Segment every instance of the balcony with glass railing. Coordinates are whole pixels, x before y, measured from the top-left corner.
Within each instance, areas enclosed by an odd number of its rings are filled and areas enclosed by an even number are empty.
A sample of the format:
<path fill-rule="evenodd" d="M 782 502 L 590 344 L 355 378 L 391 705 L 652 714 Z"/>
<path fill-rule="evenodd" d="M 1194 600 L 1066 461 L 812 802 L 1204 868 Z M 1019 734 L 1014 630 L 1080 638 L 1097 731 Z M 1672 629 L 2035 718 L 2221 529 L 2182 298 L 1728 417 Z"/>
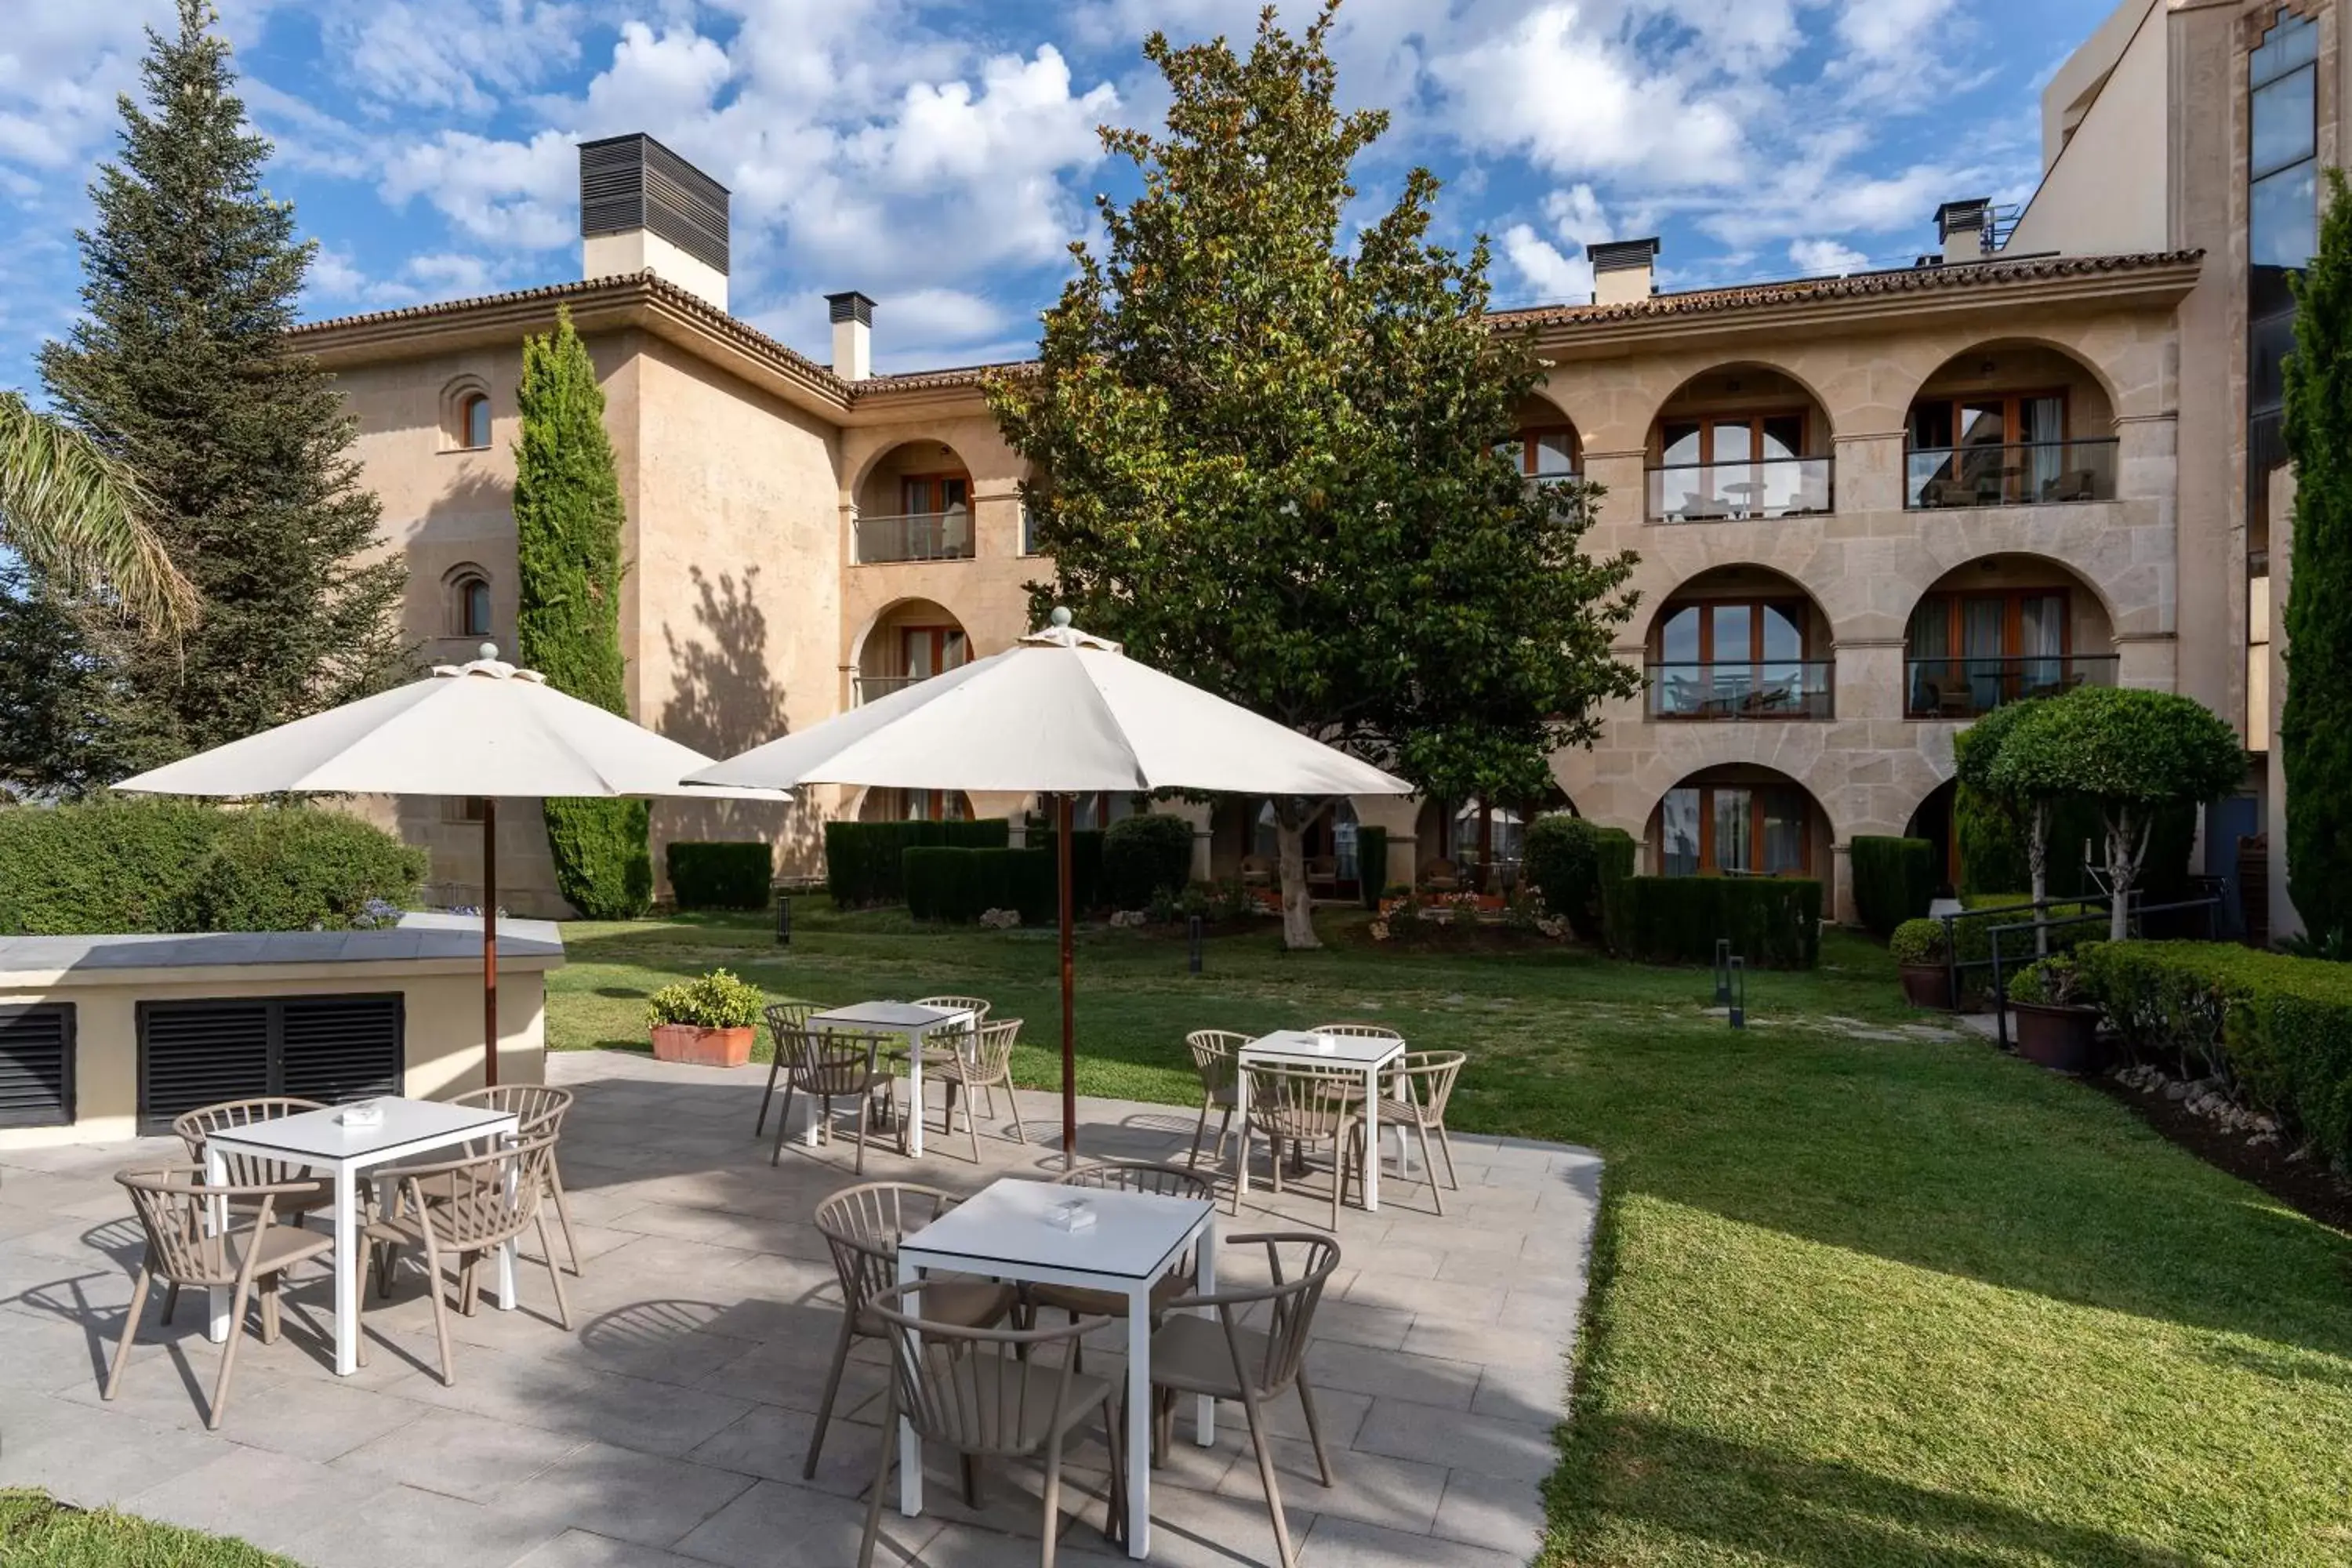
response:
<path fill-rule="evenodd" d="M 1767 520 L 1824 513 L 1832 510 L 1833 458 L 1822 456 L 1778 458 L 1747 461 L 1650 465 L 1646 471 L 1648 519 L 1657 522 L 1687 523 Z"/>
<path fill-rule="evenodd" d="M 861 706 L 906 689 L 929 677 L 926 675 L 896 674 L 879 675 L 855 672 L 852 677 L 853 689 L 853 706 Z"/>
<path fill-rule="evenodd" d="M 960 560 L 974 557 L 974 534 L 971 511 L 959 507 L 943 511 L 857 517 L 854 522 L 856 558 L 858 564 Z"/>
<path fill-rule="evenodd" d="M 1646 717 L 1659 721 L 1755 721 L 1826 720 L 1832 717 L 1833 662 L 1821 660 L 1723 663 L 1651 663 L 1646 666 Z"/>
<path fill-rule="evenodd" d="M 2105 437 L 2069 440 L 1971 445 L 1957 447 L 1910 447 L 1906 450 L 1905 506 L 1920 510 L 2034 505 L 2115 500 L 2116 491 L 2117 438 Z"/>
<path fill-rule="evenodd" d="M 2084 685 L 2115 686 L 2120 657 L 2114 654 L 1914 658 L 1906 660 L 1906 705 L 1908 717 L 1970 721 L 2004 704 L 2026 699 L 2055 696 Z"/>

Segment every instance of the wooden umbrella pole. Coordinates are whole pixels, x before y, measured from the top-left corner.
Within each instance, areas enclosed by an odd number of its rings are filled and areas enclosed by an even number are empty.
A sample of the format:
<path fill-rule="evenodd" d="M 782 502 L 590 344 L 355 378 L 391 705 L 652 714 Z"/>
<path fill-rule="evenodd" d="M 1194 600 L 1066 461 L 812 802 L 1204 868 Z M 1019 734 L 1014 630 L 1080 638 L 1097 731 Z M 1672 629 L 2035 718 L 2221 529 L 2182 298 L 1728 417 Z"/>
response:
<path fill-rule="evenodd" d="M 1062 1118 L 1066 1166 L 1075 1170 L 1076 1162 L 1076 1122 L 1075 1084 L 1073 856 L 1072 844 L 1072 797 L 1066 793 L 1056 797 L 1057 869 L 1059 891 L 1059 970 L 1062 1018 Z"/>
<path fill-rule="evenodd" d="M 485 1086 L 498 1086 L 499 1027 L 498 993 L 496 835 L 497 811 L 495 797 L 485 797 L 483 810 L 484 871 L 482 894 L 485 1041 Z"/>

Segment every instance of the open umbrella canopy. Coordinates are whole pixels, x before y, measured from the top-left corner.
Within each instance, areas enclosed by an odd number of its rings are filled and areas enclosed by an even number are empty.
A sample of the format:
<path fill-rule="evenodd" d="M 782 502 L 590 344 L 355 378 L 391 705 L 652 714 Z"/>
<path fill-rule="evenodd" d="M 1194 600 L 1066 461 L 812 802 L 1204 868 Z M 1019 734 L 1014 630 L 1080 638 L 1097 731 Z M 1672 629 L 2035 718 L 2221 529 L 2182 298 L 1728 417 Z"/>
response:
<path fill-rule="evenodd" d="M 121 782 L 117 788 L 151 793 L 228 796 L 300 793 L 390 794 L 486 797 L 591 797 L 678 795 L 682 776 L 709 767 L 709 757 L 547 685 L 542 675 L 500 661 L 487 643 L 481 658 L 461 666 L 436 666 L 428 678 L 205 752 Z M 782 799 L 775 791 L 697 792 L 692 792 Z"/>
<path fill-rule="evenodd" d="M 689 784 L 793 786 L 809 783 L 1007 793 L 1074 794 L 1180 788 L 1213 792 L 1307 795 L 1410 794 L 1411 784 L 1295 731 L 1123 656 L 1118 644 L 1078 631 L 1058 609 L 1055 625 L 1005 651 L 922 680 L 797 734 L 788 735 L 690 776 Z"/>

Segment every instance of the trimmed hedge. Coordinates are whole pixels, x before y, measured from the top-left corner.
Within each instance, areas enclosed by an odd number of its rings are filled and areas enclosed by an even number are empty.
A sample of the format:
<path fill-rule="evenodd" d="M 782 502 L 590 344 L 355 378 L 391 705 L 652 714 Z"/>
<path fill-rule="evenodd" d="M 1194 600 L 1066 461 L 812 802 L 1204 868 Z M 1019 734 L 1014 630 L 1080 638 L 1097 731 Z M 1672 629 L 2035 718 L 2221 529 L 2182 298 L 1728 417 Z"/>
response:
<path fill-rule="evenodd" d="M 1624 890 L 1634 877 L 1639 857 L 1639 844 L 1631 835 L 1619 830 L 1605 834 L 1597 840 L 1596 855 L 1601 909 L 1601 940 L 1610 951 L 1622 956 L 1630 952 L 1623 935 L 1629 929 Z"/>
<path fill-rule="evenodd" d="M 1081 829 L 1073 831 L 1071 847 L 1073 900 L 1074 910 L 1081 915 L 1102 908 L 1107 903 L 1102 873 L 1105 833 L 1101 830 Z M 1030 844 L 1052 855 L 1056 849 L 1056 835 L 1051 829 L 1028 835 Z"/>
<path fill-rule="evenodd" d="M 1640 963 L 1713 963 L 1717 940 L 1727 937 L 1749 966 L 1776 969 L 1813 968 L 1818 959 L 1822 883 L 1814 879 L 1751 878 L 1636 876 L 1623 879 L 1617 898 L 1622 913 L 1609 932 L 1613 946 Z"/>
<path fill-rule="evenodd" d="M 1622 829 L 1604 827 L 1585 818 L 1561 814 L 1540 816 L 1527 827 L 1524 853 L 1526 871 L 1548 913 L 1567 920 L 1577 937 L 1588 942 L 1601 942 L 1605 930 L 1601 879 L 1603 853 L 1615 854 L 1620 840 L 1625 872 L 1630 873 L 1636 842 Z"/>
<path fill-rule="evenodd" d="M 2338 1168 L 2352 1166 L 2352 965 L 2251 950 L 2231 943 L 2135 942 L 2086 943 L 2076 956 L 2084 989 L 2137 1057 L 2160 1057 L 2191 1076 L 2221 1075 L 2247 1103 L 2291 1123 Z"/>
<path fill-rule="evenodd" d="M 1364 909 L 1377 910 L 1387 884 L 1388 853 L 1388 831 L 1383 826 L 1360 825 L 1357 831 L 1357 861 L 1360 900 Z"/>
<path fill-rule="evenodd" d="M 765 841 L 679 841 L 668 843 L 666 857 L 667 871 L 677 908 L 683 910 L 709 909 L 747 910 L 766 909 L 771 900 L 774 881 L 772 847 Z"/>
<path fill-rule="evenodd" d="M 345 927 L 374 918 L 371 904 L 413 907 L 427 868 L 427 855 L 350 813 L 303 806 L 235 809 L 174 800 L 103 799 L 61 805 L 0 807 L 0 934 L 87 934 L 203 931 L 275 931 Z"/>
<path fill-rule="evenodd" d="M 904 902 L 905 897 L 901 877 L 901 857 L 905 849 L 919 847 L 1004 847 L 1009 840 L 1009 824 L 1000 817 L 968 821 L 830 822 L 825 828 L 827 889 L 836 909 L 849 909 Z"/>
<path fill-rule="evenodd" d="M 1103 836 L 1100 877 L 1108 902 L 1119 910 L 1146 909 L 1161 891 L 1179 895 L 1190 880 L 1194 837 L 1192 823 L 1174 816 L 1155 813 L 1136 815 L 1114 822 Z"/>
<path fill-rule="evenodd" d="M 1933 844 L 1924 839 L 1856 835 L 1850 844 L 1850 863 L 1857 912 L 1864 927 L 1881 938 L 1887 938 L 1903 921 L 1925 915 L 1938 881 Z"/>
<path fill-rule="evenodd" d="M 1055 857 L 1042 850 L 919 846 L 902 850 L 902 878 L 909 913 L 917 920 L 969 925 L 990 909 L 1015 909 L 1025 925 L 1051 924 L 1058 917 Z"/>

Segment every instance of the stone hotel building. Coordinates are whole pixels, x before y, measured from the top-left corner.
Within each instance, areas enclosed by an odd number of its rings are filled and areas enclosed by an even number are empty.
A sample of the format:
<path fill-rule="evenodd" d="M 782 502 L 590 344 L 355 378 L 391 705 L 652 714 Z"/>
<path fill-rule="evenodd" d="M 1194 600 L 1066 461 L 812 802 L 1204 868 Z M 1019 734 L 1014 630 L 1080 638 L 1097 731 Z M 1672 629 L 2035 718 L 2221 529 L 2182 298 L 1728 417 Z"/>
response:
<path fill-rule="evenodd" d="M 1642 606 L 1616 652 L 1648 675 L 1643 695 L 1609 710 L 1598 744 L 1554 759 L 1559 791 L 1580 812 L 1637 835 L 1651 870 L 1814 874 L 1851 913 L 1845 850 L 1854 835 L 1913 832 L 1948 843 L 1953 735 L 1999 702 L 2094 682 L 2185 691 L 2241 726 L 2252 760 L 2242 794 L 2208 813 L 2197 868 L 2225 879 L 2251 926 L 2287 930 L 2273 732 L 2290 485 L 2279 436 L 2280 359 L 2293 331 L 2284 273 L 2312 252 L 2320 163 L 2338 161 L 2347 0 L 2125 0 L 2062 68 L 2042 93 L 2043 181 L 2019 211 L 1959 193 L 1933 215 L 1938 249 L 1908 268 L 1685 292 L 1658 291 L 1655 240 L 1595 246 L 1596 297 L 1501 314 L 1496 324 L 1533 331 L 1549 374 L 1523 411 L 1517 455 L 1531 476 L 1582 475 L 1604 488 L 1591 548 L 1636 552 Z M 623 630 L 634 716 L 707 752 L 728 753 L 1007 645 L 1028 628 L 1025 583 L 1047 574 L 1024 531 L 1016 459 L 983 408 L 980 367 L 874 374 L 871 334 L 888 331 L 888 301 L 832 295 L 833 363 L 803 358 L 729 314 L 727 192 L 654 141 L 634 135 L 582 146 L 583 278 L 530 290 L 318 322 L 297 338 L 341 376 L 389 538 L 412 566 L 409 627 L 439 659 L 511 637 L 516 560 L 509 508 L 520 342 L 568 306 L 602 373 L 629 521 Z M 1313 846 L 1335 875 L 1405 881 L 1438 859 L 1509 844 L 1516 817 L 1460 802 L 1360 800 L 1340 806 Z M 1021 814 L 1024 801 L 824 790 L 791 808 L 662 805 L 656 837 L 772 836 L 785 873 L 815 869 L 825 817 Z M 402 801 L 383 808 L 436 853 L 444 897 L 466 898 L 477 833 L 462 805 Z M 1258 846 L 1258 808 L 1235 802 L 1198 813 L 1200 871 L 1225 875 Z M 524 910 L 556 902 L 534 814 L 502 823 Z M 1352 865 L 1358 824 L 1389 829 L 1385 868 Z"/>

